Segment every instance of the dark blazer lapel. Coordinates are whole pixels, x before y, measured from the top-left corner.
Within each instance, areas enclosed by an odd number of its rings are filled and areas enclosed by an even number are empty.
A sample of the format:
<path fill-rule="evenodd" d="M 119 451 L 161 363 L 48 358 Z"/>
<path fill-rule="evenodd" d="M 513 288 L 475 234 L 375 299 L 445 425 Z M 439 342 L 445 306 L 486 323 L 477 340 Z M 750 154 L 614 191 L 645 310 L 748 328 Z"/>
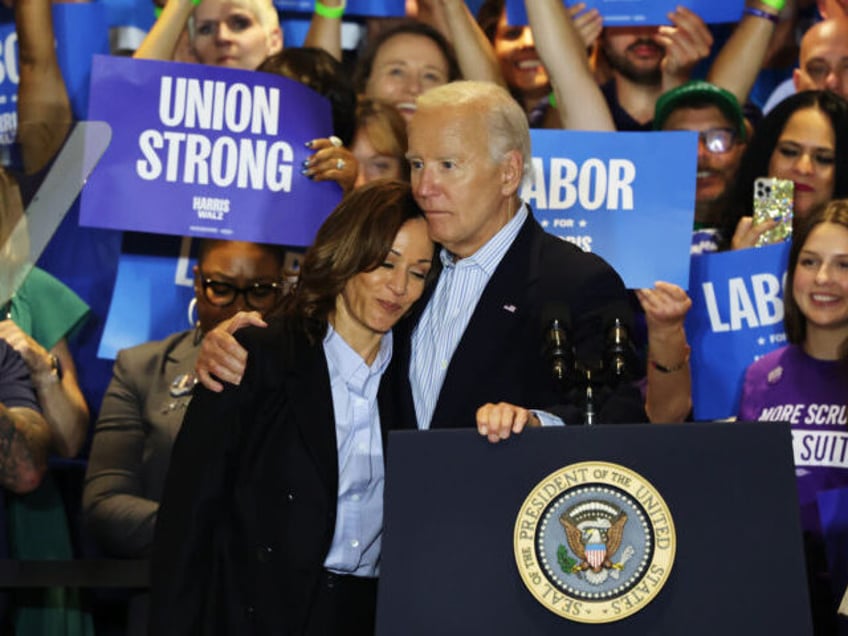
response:
<path fill-rule="evenodd" d="M 336 434 L 328 367 L 322 344 L 310 345 L 303 337 L 294 337 L 294 346 L 297 350 L 293 358 L 301 364 L 289 365 L 285 372 L 290 381 L 291 387 L 290 393 L 295 421 L 308 453 L 312 456 L 322 475 L 326 478 L 328 487 L 333 494 L 338 490 L 338 467 Z"/>
<path fill-rule="evenodd" d="M 474 368 L 485 367 L 484 360 L 490 358 L 493 364 L 503 364 L 498 344 L 509 338 L 512 331 L 520 326 L 526 318 L 525 311 L 532 311 L 532 306 L 528 299 L 538 280 L 538 268 L 541 231 L 531 213 L 496 269 L 484 290 L 453 356 L 435 409 L 433 421 L 440 421 L 440 409 L 462 399 L 462 395 L 454 395 L 453 386 L 462 391 L 463 379 L 474 373 Z"/>

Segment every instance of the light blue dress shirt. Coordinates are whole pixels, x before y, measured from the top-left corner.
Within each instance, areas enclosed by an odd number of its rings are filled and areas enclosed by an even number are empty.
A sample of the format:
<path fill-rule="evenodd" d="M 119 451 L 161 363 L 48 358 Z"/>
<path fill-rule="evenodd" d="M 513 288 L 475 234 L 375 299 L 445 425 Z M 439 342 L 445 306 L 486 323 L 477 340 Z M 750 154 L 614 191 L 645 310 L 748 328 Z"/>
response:
<path fill-rule="evenodd" d="M 471 256 L 457 260 L 444 248 L 439 252 L 443 267 L 432 297 L 424 310 L 412 336 L 411 351 L 410 378 L 417 421 L 419 429 L 429 429 L 436 404 L 452 357 L 489 280 L 517 236 L 528 215 L 526 204 L 522 204 L 515 216 L 493 237 Z"/>
<path fill-rule="evenodd" d="M 379 573 L 383 516 L 384 461 L 377 395 L 381 377 L 391 359 L 392 351 L 392 333 L 383 336 L 377 357 L 370 367 L 329 325 L 323 344 L 329 370 L 335 420 L 339 469 L 339 484 L 336 521 L 332 544 L 324 563 L 326 569 L 343 574 L 374 577 Z"/>

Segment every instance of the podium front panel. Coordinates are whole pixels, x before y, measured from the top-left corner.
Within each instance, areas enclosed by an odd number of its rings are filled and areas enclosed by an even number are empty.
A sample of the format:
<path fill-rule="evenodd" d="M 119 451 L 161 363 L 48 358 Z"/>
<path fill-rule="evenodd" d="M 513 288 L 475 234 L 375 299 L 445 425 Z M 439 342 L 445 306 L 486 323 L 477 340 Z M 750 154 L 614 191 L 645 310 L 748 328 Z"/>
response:
<path fill-rule="evenodd" d="M 790 430 L 788 424 L 758 423 L 694 423 L 675 425 L 628 425 L 534 429 L 492 445 L 471 429 L 392 432 L 388 441 L 383 548 L 378 600 L 378 636 L 435 636 L 490 634 L 688 635 L 739 634 L 811 634 L 810 619 Z M 652 602 L 628 618 L 601 624 L 580 623 L 558 616 L 537 601 L 522 581 L 514 555 L 514 526 L 527 495 L 550 474 L 569 465 L 587 461 L 616 463 L 639 474 L 653 485 L 668 505 L 676 530 L 676 555 L 669 578 Z"/>

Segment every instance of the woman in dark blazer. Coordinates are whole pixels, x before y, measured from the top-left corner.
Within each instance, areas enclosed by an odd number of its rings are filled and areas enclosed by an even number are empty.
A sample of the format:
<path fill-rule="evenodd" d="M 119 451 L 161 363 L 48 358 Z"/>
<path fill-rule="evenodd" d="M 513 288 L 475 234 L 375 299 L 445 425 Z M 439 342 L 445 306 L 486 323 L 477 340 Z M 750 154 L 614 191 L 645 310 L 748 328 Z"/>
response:
<path fill-rule="evenodd" d="M 238 337 L 248 352 L 248 366 L 241 384 L 217 394 L 198 387 L 175 445 L 158 518 L 152 563 L 151 634 L 373 634 L 382 519 L 383 443 L 386 430 L 398 426 L 390 392 L 383 389 L 391 372 L 392 327 L 421 295 L 430 271 L 434 250 L 425 221 L 406 184 L 382 180 L 353 191 L 326 220 L 303 261 L 297 285 L 267 329 L 244 329 Z"/>

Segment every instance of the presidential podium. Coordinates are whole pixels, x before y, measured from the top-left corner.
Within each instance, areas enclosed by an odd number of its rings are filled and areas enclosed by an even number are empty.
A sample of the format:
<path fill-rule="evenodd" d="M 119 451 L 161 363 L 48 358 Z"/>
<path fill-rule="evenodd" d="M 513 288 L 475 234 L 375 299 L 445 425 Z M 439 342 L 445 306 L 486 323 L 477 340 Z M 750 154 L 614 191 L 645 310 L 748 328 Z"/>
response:
<path fill-rule="evenodd" d="M 384 533 L 378 601 L 378 636 L 425 636 L 525 634 L 657 635 L 772 634 L 799 636 L 812 634 L 789 425 L 759 422 L 569 427 L 534 430 L 492 446 L 471 429 L 393 432 L 388 441 Z M 532 594 L 516 561 L 517 522 L 530 494 L 561 468 L 587 462 L 621 465 L 644 478 L 662 497 L 672 518 L 676 540 L 673 563 L 662 586 L 650 602 L 631 615 L 611 622 L 581 623 L 554 613 Z M 577 579 L 575 559 L 562 579 Z M 556 518 L 547 527 L 560 533 Z M 569 545 L 561 531 L 560 543 Z"/>

